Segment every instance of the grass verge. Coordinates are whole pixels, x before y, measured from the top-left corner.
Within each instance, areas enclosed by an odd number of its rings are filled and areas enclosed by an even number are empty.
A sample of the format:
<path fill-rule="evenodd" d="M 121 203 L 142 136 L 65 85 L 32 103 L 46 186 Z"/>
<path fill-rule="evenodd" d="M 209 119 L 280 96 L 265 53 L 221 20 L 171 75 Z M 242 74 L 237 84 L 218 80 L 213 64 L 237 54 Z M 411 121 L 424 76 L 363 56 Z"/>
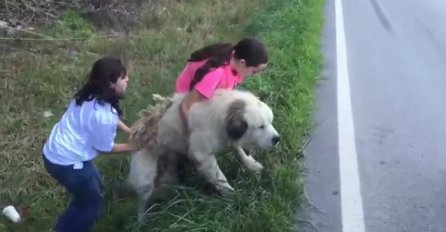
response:
<path fill-rule="evenodd" d="M 243 87 L 251 89 L 268 101 L 275 110 L 276 124 L 284 139 L 281 148 L 273 154 L 259 153 L 257 159 L 265 165 L 266 170 L 261 180 L 257 181 L 230 155 L 219 157 L 221 167 L 237 191 L 231 197 L 221 198 L 206 195 L 193 188 L 176 188 L 172 199 L 150 212 L 144 225 L 136 223 L 136 200 L 131 198 L 113 198 L 116 189 L 125 174 L 127 157 L 114 155 L 99 158 L 97 162 L 104 177 L 107 193 L 104 213 L 95 230 L 100 232 L 153 231 L 298 231 L 293 219 L 303 199 L 299 160 L 309 130 L 313 101 L 313 89 L 321 63 L 319 44 L 322 25 L 322 10 L 324 0 L 276 0 L 181 1 L 169 0 L 160 2 L 156 12 L 152 12 L 144 19 L 146 27 L 126 36 L 109 38 L 93 30 L 90 25 L 72 12 L 59 24 L 42 32 L 56 38 L 87 36 L 87 41 L 23 41 L 16 45 L 22 49 L 1 58 L 0 69 L 2 76 L 0 80 L 0 113 L 4 116 L 0 124 L 0 167 L 0 205 L 13 204 L 29 211 L 25 223 L 14 225 L 0 218 L 0 231 L 49 231 L 66 202 L 63 190 L 43 170 L 40 153 L 41 143 L 62 113 L 74 90 L 97 58 L 106 54 L 113 54 L 124 58 L 130 71 L 131 83 L 128 98 L 124 101 L 125 121 L 133 122 L 139 110 L 151 104 L 151 93 L 169 94 L 172 90 L 174 81 L 184 64 L 186 58 L 194 49 L 215 41 L 236 41 L 243 35 L 256 35 L 264 41 L 271 53 L 271 63 L 269 69 L 261 77 L 250 80 Z"/>
<path fill-rule="evenodd" d="M 247 84 L 249 89 L 255 89 L 258 95 L 265 97 L 274 110 L 276 116 L 275 122 L 280 129 L 282 140 L 281 150 L 275 154 L 267 156 L 269 167 L 271 171 L 268 190 L 272 193 L 271 197 L 262 201 L 266 216 L 259 219 L 266 224 L 267 231 L 302 231 L 297 220 L 300 216 L 302 203 L 304 202 L 303 182 L 301 176 L 301 160 L 312 126 L 311 122 L 314 104 L 314 95 L 313 91 L 321 70 L 323 58 L 320 47 L 321 36 L 323 24 L 323 12 L 325 0 L 280 0 L 267 2 L 263 10 L 254 16 L 255 21 L 250 24 L 247 30 L 248 34 L 257 34 L 269 47 L 271 55 L 271 62 L 268 73 L 263 77 Z"/>

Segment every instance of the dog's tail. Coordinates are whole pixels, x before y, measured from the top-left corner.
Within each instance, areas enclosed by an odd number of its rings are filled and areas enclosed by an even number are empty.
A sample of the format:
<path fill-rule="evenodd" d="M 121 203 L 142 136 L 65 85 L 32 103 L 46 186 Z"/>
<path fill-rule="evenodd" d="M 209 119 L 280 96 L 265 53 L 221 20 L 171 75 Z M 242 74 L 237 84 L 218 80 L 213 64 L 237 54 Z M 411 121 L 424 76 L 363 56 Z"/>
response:
<path fill-rule="evenodd" d="M 153 94 L 152 97 L 156 104 L 150 105 L 145 109 L 139 112 L 139 118 L 131 127 L 132 131 L 129 138 L 131 142 L 135 143 L 138 148 L 143 147 L 147 148 L 153 146 L 156 142 L 156 137 L 158 129 L 158 124 L 160 120 L 169 107 L 171 106 L 173 101 L 171 97 L 164 97 L 158 94 Z"/>

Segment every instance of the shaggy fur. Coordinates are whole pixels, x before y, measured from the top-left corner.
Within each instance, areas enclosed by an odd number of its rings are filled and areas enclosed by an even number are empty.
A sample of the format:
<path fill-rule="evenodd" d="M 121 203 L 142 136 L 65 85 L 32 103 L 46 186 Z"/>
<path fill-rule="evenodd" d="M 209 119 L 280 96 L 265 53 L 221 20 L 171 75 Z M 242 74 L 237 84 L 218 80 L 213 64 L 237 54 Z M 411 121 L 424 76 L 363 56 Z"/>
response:
<path fill-rule="evenodd" d="M 158 129 L 158 125 L 159 121 L 168 108 L 171 106 L 172 102 L 170 98 L 166 98 L 158 95 L 153 95 L 153 99 L 159 103 L 154 106 L 150 106 L 146 109 L 141 111 L 138 116 L 139 118 L 132 126 L 132 131 L 130 135 L 130 140 L 135 142 L 138 148 L 151 149 L 156 144 L 156 140 L 155 140 Z"/>
<path fill-rule="evenodd" d="M 186 157 L 202 176 L 221 193 L 234 190 L 220 169 L 214 154 L 225 147 L 233 147 L 243 164 L 251 171 L 258 175 L 264 167 L 250 155 L 246 154 L 243 148 L 258 147 L 266 149 L 271 148 L 279 142 L 279 134 L 273 126 L 273 112 L 269 107 L 250 92 L 238 90 L 217 90 L 211 99 L 194 104 L 187 115 L 189 127 L 187 131 L 179 113 L 179 104 L 185 95 L 175 95 L 171 98 L 160 98 L 160 102 L 156 106 L 149 109 L 132 127 L 133 131 L 131 139 L 140 145 L 140 150 L 132 155 L 128 182 L 136 191 L 140 199 L 139 217 L 142 218 L 149 200 L 155 188 L 172 180 L 170 174 L 175 173 L 179 159 Z"/>

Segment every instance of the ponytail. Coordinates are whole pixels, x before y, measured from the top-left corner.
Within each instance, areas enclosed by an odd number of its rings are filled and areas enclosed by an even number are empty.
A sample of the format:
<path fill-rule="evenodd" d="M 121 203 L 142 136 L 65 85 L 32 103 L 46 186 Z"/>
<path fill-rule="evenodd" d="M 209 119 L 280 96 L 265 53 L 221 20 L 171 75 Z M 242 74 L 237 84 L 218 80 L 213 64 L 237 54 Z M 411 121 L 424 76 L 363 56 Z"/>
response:
<path fill-rule="evenodd" d="M 202 60 L 208 59 L 203 66 L 198 69 L 197 70 L 190 84 L 190 90 L 193 90 L 196 84 L 201 81 L 206 74 L 213 68 L 217 68 L 229 62 L 233 48 L 234 48 L 232 44 L 228 43 L 216 43 L 218 44 L 211 45 L 203 48 L 192 53 L 188 61 L 191 62 L 204 61 Z"/>
<path fill-rule="evenodd" d="M 210 45 L 196 51 L 192 53 L 189 59 L 187 60 L 190 62 L 194 62 L 201 61 L 214 56 L 225 55 L 225 54 L 229 55 L 232 51 L 233 47 L 233 45 L 229 43 L 215 43 L 217 44 Z"/>
<path fill-rule="evenodd" d="M 230 61 L 233 50 L 234 52 L 234 58 L 239 60 L 244 59 L 247 67 L 256 67 L 261 64 L 264 64 L 268 62 L 268 55 L 264 46 L 259 40 L 252 38 L 244 38 L 238 42 L 235 46 L 229 43 L 219 43 L 205 47 L 192 53 L 188 61 L 191 62 L 203 61 L 203 60 L 207 59 L 204 65 L 198 69 L 194 75 L 194 77 L 190 84 L 190 90 L 193 90 L 194 86 L 203 79 L 204 76 L 213 68 L 217 68 L 226 64 Z"/>

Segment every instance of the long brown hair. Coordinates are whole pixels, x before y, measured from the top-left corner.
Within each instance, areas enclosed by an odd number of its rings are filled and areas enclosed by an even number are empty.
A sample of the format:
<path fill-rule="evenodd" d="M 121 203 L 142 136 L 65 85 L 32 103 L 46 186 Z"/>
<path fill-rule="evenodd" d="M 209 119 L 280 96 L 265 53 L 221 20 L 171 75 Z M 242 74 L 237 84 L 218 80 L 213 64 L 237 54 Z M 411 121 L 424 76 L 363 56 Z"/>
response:
<path fill-rule="evenodd" d="M 235 59 L 244 59 L 246 62 L 246 66 L 250 67 L 254 67 L 268 62 L 268 56 L 265 48 L 263 44 L 258 40 L 251 38 L 245 38 L 241 40 L 234 46 L 230 43 L 218 43 L 211 45 L 205 47 L 193 52 L 188 60 L 190 62 L 202 61 L 207 59 L 206 63 L 196 71 L 193 79 L 190 84 L 190 90 L 192 90 L 198 82 L 200 82 L 203 78 L 212 68 L 216 68 L 220 67 L 229 63 L 233 50 Z"/>
<path fill-rule="evenodd" d="M 81 105 L 83 102 L 88 101 L 95 99 L 99 104 L 103 105 L 105 102 L 110 104 L 121 116 L 122 112 L 119 105 L 119 97 L 110 87 L 110 83 L 115 83 L 120 78 L 125 77 L 127 72 L 123 64 L 118 59 L 110 58 L 105 57 L 100 59 L 95 62 L 89 74 L 87 84 L 86 82 L 83 86 L 74 96 L 75 101 L 77 105 Z"/>

